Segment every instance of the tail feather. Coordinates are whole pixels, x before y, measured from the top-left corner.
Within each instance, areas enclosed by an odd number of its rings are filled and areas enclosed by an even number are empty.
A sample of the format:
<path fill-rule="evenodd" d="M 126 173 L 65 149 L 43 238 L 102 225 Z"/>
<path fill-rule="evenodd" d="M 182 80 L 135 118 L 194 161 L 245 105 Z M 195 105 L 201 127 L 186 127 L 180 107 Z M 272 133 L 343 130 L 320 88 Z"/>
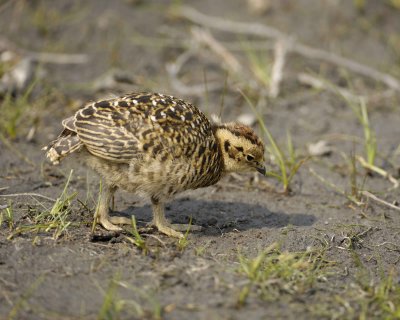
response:
<path fill-rule="evenodd" d="M 54 164 L 58 164 L 64 157 L 73 152 L 79 149 L 84 144 L 80 140 L 76 133 L 65 128 L 64 130 L 57 139 L 53 141 L 47 146 L 41 150 L 47 150 L 46 157 Z"/>

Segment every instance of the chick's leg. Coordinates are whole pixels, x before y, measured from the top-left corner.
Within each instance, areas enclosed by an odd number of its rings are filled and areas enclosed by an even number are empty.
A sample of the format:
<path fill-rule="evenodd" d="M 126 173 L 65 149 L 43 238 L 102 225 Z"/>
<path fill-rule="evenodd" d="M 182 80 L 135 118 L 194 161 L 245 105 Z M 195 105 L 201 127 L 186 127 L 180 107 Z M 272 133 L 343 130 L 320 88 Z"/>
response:
<path fill-rule="evenodd" d="M 178 231 L 185 231 L 189 229 L 193 231 L 198 231 L 203 229 L 199 226 L 180 224 L 171 224 L 165 217 L 164 208 L 164 204 L 152 198 L 153 218 L 152 223 L 160 232 L 173 237 L 180 238 L 184 237 L 183 233 Z"/>
<path fill-rule="evenodd" d="M 157 228 L 160 232 L 172 237 L 181 238 L 185 236 L 182 233 L 172 229 L 171 225 L 167 219 L 165 218 L 164 209 L 164 204 L 160 203 L 157 201 L 152 200 L 153 218 L 152 224 Z"/>
<path fill-rule="evenodd" d="M 123 229 L 114 224 L 131 224 L 130 218 L 122 217 L 109 217 L 109 205 L 112 198 L 117 188 L 112 186 L 104 185 L 101 192 L 98 206 L 97 210 L 95 214 L 95 218 L 106 230 L 113 231 L 120 231 Z"/>

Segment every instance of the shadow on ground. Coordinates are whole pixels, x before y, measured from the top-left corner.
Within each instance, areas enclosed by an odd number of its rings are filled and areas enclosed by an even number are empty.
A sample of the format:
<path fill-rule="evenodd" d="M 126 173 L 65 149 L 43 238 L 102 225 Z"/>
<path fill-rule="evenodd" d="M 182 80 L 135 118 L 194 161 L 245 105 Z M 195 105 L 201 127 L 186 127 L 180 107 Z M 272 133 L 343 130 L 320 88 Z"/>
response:
<path fill-rule="evenodd" d="M 178 199 L 166 205 L 166 215 L 169 220 L 174 223 L 188 223 L 192 216 L 192 223 L 203 226 L 207 232 L 213 229 L 228 231 L 232 229 L 236 229 L 242 231 L 250 229 L 275 228 L 281 228 L 289 225 L 300 226 L 310 226 L 315 223 L 316 218 L 313 214 L 298 213 L 271 212 L 264 206 L 257 204 L 251 204 L 239 202 L 213 201 Z M 146 223 L 152 220 L 151 205 L 146 205 L 141 207 L 130 207 L 120 212 L 114 212 L 115 215 L 126 216 L 134 215 L 139 223 Z"/>

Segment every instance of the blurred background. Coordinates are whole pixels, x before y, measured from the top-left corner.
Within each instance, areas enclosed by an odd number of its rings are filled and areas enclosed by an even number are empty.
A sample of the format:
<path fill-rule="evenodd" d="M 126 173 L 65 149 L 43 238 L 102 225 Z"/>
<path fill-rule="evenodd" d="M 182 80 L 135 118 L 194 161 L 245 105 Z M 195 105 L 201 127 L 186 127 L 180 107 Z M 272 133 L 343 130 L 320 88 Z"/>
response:
<path fill-rule="evenodd" d="M 224 120 L 238 119 L 251 124 L 256 121 L 243 96 L 248 96 L 265 116 L 273 117 L 274 109 L 285 118 L 279 127 L 283 130 L 290 126 L 296 131 L 296 124 L 290 124 L 292 117 L 287 115 L 288 107 L 312 103 L 317 99 L 323 99 L 318 103 L 331 104 L 330 99 L 341 101 L 332 91 L 333 87 L 344 88 L 351 94 L 371 97 L 371 108 L 378 102 L 383 105 L 393 104 L 394 93 L 399 91 L 400 65 L 400 3 L 396 0 L 373 1 L 363 0 L 289 1 L 255 0 L 209 1 L 152 1 L 128 0 L 114 1 L 98 0 L 86 1 L 2 0 L 0 4 L 0 107 L 2 111 L 0 131 L 4 138 L 28 137 L 28 141 L 34 139 L 38 131 L 45 134 L 43 140 L 52 137 L 59 127 L 57 120 L 81 106 L 84 101 L 135 91 L 152 91 L 168 93 L 187 99 L 197 104 L 206 112 L 222 113 Z M 321 97 L 318 91 L 326 91 L 332 94 Z M 37 130 L 43 124 L 45 129 Z"/>
<path fill-rule="evenodd" d="M 371 1 L 363 0 L 290 1 L 254 0 L 210 1 L 158 1 L 124 0 L 118 1 L 94 0 L 90 1 L 2 0 L 0 4 L 0 135 L 2 147 L 12 152 L 2 154 L 5 173 L 14 166 L 16 158 L 32 167 L 44 161 L 40 148 L 58 135 L 61 128 L 60 121 L 90 101 L 117 96 L 124 93 L 148 91 L 171 94 L 194 103 L 208 115 L 215 114 L 225 121 L 236 120 L 252 126 L 265 138 L 271 170 L 270 175 L 282 182 L 284 191 L 290 190 L 284 168 L 292 177 L 307 158 L 330 156 L 324 160 L 324 168 L 338 168 L 340 174 L 348 174 L 348 162 L 354 162 L 357 154 L 361 167 L 377 166 L 397 176 L 400 167 L 398 138 L 400 134 L 398 109 L 400 85 L 400 4 L 398 0 Z"/>
<path fill-rule="evenodd" d="M 365 0 L 305 0 L 299 1 L 281 0 L 184 1 L 126 0 L 117 1 L 95 0 L 90 1 L 2 0 L 0 4 L 0 135 L 2 147 L 12 151 L 2 154 L 5 173 L 14 166 L 16 158 L 32 167 L 44 161 L 40 148 L 59 134 L 62 120 L 90 101 L 114 97 L 124 93 L 148 91 L 171 94 L 194 103 L 208 115 L 215 114 L 225 121 L 236 120 L 252 126 L 265 138 L 272 175 L 282 182 L 285 168 L 293 177 L 306 158 L 330 156 L 324 164 L 325 168 L 337 168 L 342 175 L 355 155 L 362 156 L 361 165 L 377 166 L 397 175 L 400 167 L 398 138 L 400 134 L 398 109 L 400 85 L 400 4 L 398 0 L 371 1 Z M 288 181 L 283 183 L 283 190 L 289 190 Z"/>

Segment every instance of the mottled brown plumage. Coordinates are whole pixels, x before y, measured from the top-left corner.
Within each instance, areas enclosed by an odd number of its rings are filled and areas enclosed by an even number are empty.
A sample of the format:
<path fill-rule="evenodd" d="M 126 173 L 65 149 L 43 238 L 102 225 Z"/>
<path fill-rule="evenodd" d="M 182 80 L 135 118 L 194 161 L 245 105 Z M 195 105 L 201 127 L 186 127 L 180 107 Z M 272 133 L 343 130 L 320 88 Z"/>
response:
<path fill-rule="evenodd" d="M 53 164 L 58 164 L 61 159 L 75 151 L 103 178 L 104 184 L 97 215 L 99 221 L 107 230 L 121 230 L 114 224 L 129 223 L 130 219 L 118 217 L 108 217 L 109 202 L 116 189 L 120 188 L 150 198 L 153 205 L 153 224 L 162 232 L 172 236 L 180 237 L 181 233 L 175 230 L 181 230 L 187 226 L 170 225 L 164 216 L 164 203 L 174 195 L 185 190 L 209 186 L 218 182 L 225 173 L 233 171 L 247 171 L 253 169 L 265 173 L 264 162 L 264 145 L 251 128 L 237 123 L 216 124 L 210 122 L 202 112 L 193 105 L 175 97 L 160 94 L 136 93 L 112 99 L 90 103 L 62 122 L 64 129 L 57 139 L 46 148 L 48 157 Z"/>

